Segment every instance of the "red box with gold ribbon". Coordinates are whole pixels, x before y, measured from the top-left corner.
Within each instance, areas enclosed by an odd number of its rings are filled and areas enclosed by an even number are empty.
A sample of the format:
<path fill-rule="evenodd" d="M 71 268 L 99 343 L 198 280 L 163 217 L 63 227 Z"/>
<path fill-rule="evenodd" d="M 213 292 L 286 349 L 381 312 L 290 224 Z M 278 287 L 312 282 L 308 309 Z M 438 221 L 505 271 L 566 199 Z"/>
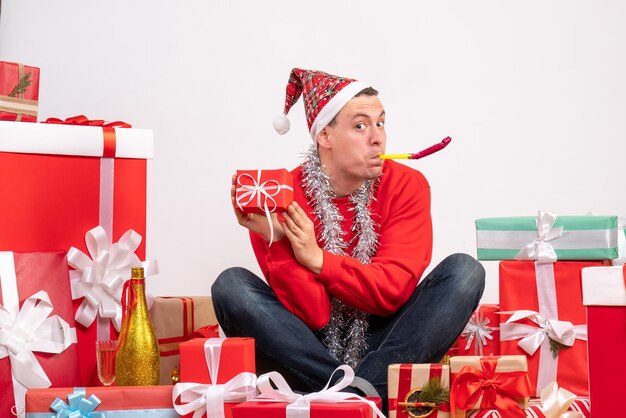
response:
<path fill-rule="evenodd" d="M 153 156 L 153 136 L 150 130 L 124 128 L 115 126 L 128 126 L 121 123 L 106 124 L 102 121 L 90 121 L 83 117 L 69 119 L 66 124 L 35 124 L 0 121 L 0 195 L 4 204 L 0 206 L 0 249 L 13 251 L 56 250 L 68 251 L 72 246 L 88 254 L 84 235 L 98 224 L 106 231 L 109 241 L 116 242 L 130 228 L 145 239 L 137 247 L 136 254 L 142 261 L 145 257 L 146 208 L 146 159 Z M 98 386 L 94 345 L 97 327 L 77 325 L 83 385 Z M 82 300 L 74 300 L 75 310 L 79 309 Z"/>
<path fill-rule="evenodd" d="M 418 398 L 424 387 L 433 387 L 440 388 L 449 392 L 450 386 L 450 373 L 449 366 L 438 364 L 391 364 L 388 369 L 388 394 L 389 418 L 408 418 L 417 415 L 427 415 L 433 418 L 450 418 L 450 406 L 448 402 L 443 403 L 438 406 L 428 404 L 422 405 L 411 405 L 417 402 L 424 403 L 433 401 Z"/>
<path fill-rule="evenodd" d="M 543 388 L 555 380 L 559 386 L 581 396 L 588 396 L 587 323 L 586 313 L 582 301 L 581 270 L 587 267 L 604 265 L 602 261 L 558 261 L 553 264 L 544 264 L 531 261 L 501 261 L 499 272 L 499 294 L 501 311 L 509 313 L 500 317 L 501 355 L 524 355 L 528 357 L 528 365 L 533 395 L 538 396 Z"/>
<path fill-rule="evenodd" d="M 27 122 L 36 122 L 38 111 L 39 82 L 40 74 L 40 68 L 29 66 L 19 63 L 0 61 L 0 120 L 18 121 Z"/>
<path fill-rule="evenodd" d="M 43 388 L 51 386 L 80 385 L 80 379 L 75 326 L 70 289 L 68 267 L 64 252 L 20 252 L 0 251 L 0 417 L 13 417 L 13 407 L 19 412 L 24 411 L 24 398 L 28 388 Z"/>
<path fill-rule="evenodd" d="M 452 416 L 458 418 L 464 418 L 466 411 L 496 409 L 504 416 L 508 418 L 525 417 L 523 410 L 528 406 L 528 400 L 531 392 L 528 374 L 527 361 L 525 356 L 490 356 L 486 357 L 472 356 L 458 356 L 450 359 L 451 386 L 450 401 Z"/>
<path fill-rule="evenodd" d="M 217 384 L 223 384 L 242 372 L 256 373 L 254 338 L 236 338 L 196 338 L 180 344 L 180 382 L 213 383 L 215 378 Z M 206 344 L 210 342 L 215 344 Z"/>
<path fill-rule="evenodd" d="M 179 414 L 174 409 L 172 403 L 172 386 L 112 386 L 110 387 L 90 387 L 37 389 L 29 390 L 26 396 L 26 418 L 61 417 L 141 417 L 178 418 Z"/>
<path fill-rule="evenodd" d="M 287 207 L 293 200 L 293 179 L 291 174 L 285 169 L 273 169 L 271 170 L 238 170 L 236 174 L 236 205 L 243 213 L 251 213 L 268 214 L 271 212 L 279 213 L 285 211 Z"/>
<path fill-rule="evenodd" d="M 500 319 L 498 313 L 500 309 L 498 304 L 481 304 L 473 314 L 458 340 L 458 355 L 472 355 L 477 356 L 496 355 L 500 355 L 500 338 L 499 325 Z"/>
<path fill-rule="evenodd" d="M 160 382 L 163 386 L 172 384 L 172 371 L 180 368 L 179 344 L 195 337 L 219 337 L 217 322 L 213 309 L 211 296 L 196 296 L 194 297 L 156 297 L 150 309 L 150 316 L 154 325 L 159 345 L 160 359 Z"/>

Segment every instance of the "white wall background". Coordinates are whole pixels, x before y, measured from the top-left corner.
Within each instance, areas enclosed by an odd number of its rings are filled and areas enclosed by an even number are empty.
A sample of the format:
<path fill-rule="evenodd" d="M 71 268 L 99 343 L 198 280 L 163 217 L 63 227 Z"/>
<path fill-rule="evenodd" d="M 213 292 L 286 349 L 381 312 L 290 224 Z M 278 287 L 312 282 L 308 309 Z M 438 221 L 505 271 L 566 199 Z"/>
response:
<path fill-rule="evenodd" d="M 293 168 L 309 142 L 301 103 L 292 110 L 292 131 L 283 138 L 273 133 L 272 118 L 281 113 L 288 73 L 294 65 L 357 78 L 379 89 L 387 111 L 388 152 L 415 152 L 450 135 L 454 141 L 446 150 L 428 159 L 409 163 L 426 175 L 432 186 L 432 209 L 435 232 L 433 264 L 451 252 L 475 253 L 474 218 L 492 216 L 534 215 L 540 207 L 562 214 L 626 214 L 624 187 L 626 108 L 626 1 L 534 0 L 519 1 L 481 0 L 386 2 L 367 0 L 351 1 L 157 0 L 3 0 L 0 18 L 0 59 L 41 66 L 40 119 L 85 114 L 94 119 L 124 120 L 155 131 L 156 157 L 149 165 L 147 257 L 159 259 L 162 275 L 149 284 L 154 295 L 207 294 L 215 277 L 227 266 L 241 265 L 258 271 L 245 231 L 236 224 L 229 201 L 230 176 L 237 168 Z M 497 263 L 487 262 L 488 282 L 484 302 L 497 302 Z"/>

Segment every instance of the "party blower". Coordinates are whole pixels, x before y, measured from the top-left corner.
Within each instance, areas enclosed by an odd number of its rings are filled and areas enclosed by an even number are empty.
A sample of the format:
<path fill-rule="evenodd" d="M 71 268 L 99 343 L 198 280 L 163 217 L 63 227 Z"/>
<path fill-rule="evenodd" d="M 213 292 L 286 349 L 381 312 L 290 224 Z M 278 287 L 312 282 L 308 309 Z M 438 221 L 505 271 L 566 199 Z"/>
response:
<path fill-rule="evenodd" d="M 416 153 L 406 154 L 384 154 L 380 155 L 380 159 L 406 159 L 415 160 L 420 159 L 441 150 L 447 146 L 451 142 L 451 138 L 449 136 L 445 138 L 440 142 L 436 144 Z"/>

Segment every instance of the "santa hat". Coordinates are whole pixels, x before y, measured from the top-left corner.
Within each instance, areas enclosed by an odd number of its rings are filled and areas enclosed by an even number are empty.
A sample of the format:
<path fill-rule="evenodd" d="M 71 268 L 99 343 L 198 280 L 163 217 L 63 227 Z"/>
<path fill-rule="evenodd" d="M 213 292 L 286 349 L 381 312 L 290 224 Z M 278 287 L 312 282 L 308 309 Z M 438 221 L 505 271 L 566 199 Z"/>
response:
<path fill-rule="evenodd" d="M 274 128 L 281 135 L 289 131 L 290 124 L 286 115 L 302 94 L 309 131 L 314 143 L 319 132 L 324 129 L 348 101 L 361 91 L 369 86 L 354 79 L 340 77 L 317 71 L 294 68 L 291 72 L 287 86 L 284 110 L 284 115 L 274 119 Z"/>

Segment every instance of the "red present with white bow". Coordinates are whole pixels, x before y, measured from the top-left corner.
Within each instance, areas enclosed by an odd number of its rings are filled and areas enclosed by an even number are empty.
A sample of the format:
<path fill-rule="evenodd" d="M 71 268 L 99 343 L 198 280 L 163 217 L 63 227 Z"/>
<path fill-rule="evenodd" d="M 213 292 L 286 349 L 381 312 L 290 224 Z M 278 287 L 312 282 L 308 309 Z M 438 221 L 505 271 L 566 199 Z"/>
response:
<path fill-rule="evenodd" d="M 623 411 L 623 396 L 626 392 L 626 364 L 623 360 L 626 343 L 626 272 L 622 266 L 614 267 L 599 267 L 582 269 L 583 302 L 587 307 L 589 358 L 590 399 L 593 404 L 594 417 L 609 417 L 616 416 L 617 411 Z"/>
<path fill-rule="evenodd" d="M 499 323 L 500 319 L 498 314 L 500 307 L 495 304 L 482 304 L 478 308 L 472 315 L 458 340 L 458 355 L 472 355 L 476 356 L 491 355 L 500 355 L 500 340 Z"/>
<path fill-rule="evenodd" d="M 13 412 L 23 417 L 25 391 L 30 388 L 46 388 L 52 386 L 71 386 L 80 384 L 78 356 L 69 282 L 69 274 L 64 252 L 40 252 L 26 253 L 0 252 L 0 388 L 0 416 L 5 417 L 13 416 Z"/>
<path fill-rule="evenodd" d="M 501 354 L 516 355 L 524 355 L 528 357 L 529 371 L 534 396 L 538 396 L 541 388 L 554 381 L 560 386 L 580 396 L 588 396 L 587 325 L 586 311 L 582 303 L 581 271 L 584 267 L 601 266 L 604 262 L 592 261 L 567 261 L 543 264 L 531 261 L 500 261 L 499 279 L 500 307 L 503 313 L 500 324 Z"/>
<path fill-rule="evenodd" d="M 235 404 L 252 399 L 256 396 L 256 389 L 257 379 L 255 374 L 254 355 L 254 340 L 250 338 L 209 338 L 191 340 L 180 345 L 181 355 L 181 382 L 175 385 L 172 395 L 172 400 L 175 410 L 181 415 L 196 418 L 206 416 L 210 418 L 232 418 L 231 410 Z M 202 358 L 198 356 L 200 347 L 202 351 Z"/>
<path fill-rule="evenodd" d="M 85 240 L 85 233 L 98 224 L 105 230 L 110 245 L 131 229 L 142 237 L 146 237 L 146 159 L 153 156 L 153 136 L 151 130 L 106 126 L 87 126 L 89 122 L 76 117 L 77 123 L 87 122 L 86 126 L 42 123 L 35 124 L 0 121 L 0 195 L 11 204 L 0 205 L 0 249 L 18 251 L 47 250 L 68 250 L 73 246 L 85 253 L 89 253 Z M 93 342 L 96 338 L 96 327 L 87 329 L 89 336 L 86 340 L 83 336 L 84 326 L 78 325 L 82 384 L 95 386 L 99 384 L 95 370 L 95 353 Z M 142 261 L 145 257 L 145 243 L 141 242 L 135 252 Z M 76 310 L 83 300 L 75 300 Z"/>
<path fill-rule="evenodd" d="M 38 111 L 39 82 L 40 76 L 40 69 L 36 67 L 27 66 L 20 63 L 0 61 L 0 120 L 18 121 L 27 122 L 36 122 Z"/>
<path fill-rule="evenodd" d="M 334 373 L 341 370 L 345 374 L 337 383 L 331 386 L 332 375 L 324 388 L 320 391 L 304 395 L 294 392 L 280 373 L 272 372 L 259 376 L 258 383 L 259 396 L 251 401 L 244 402 L 233 407 L 233 418 L 254 418 L 258 417 L 271 418 L 385 418 L 380 408 L 381 398 L 364 398 L 351 393 L 340 391 L 349 385 L 354 378 L 354 372 L 348 365 L 338 366 Z"/>
<path fill-rule="evenodd" d="M 391 364 L 388 369 L 388 396 L 389 418 L 409 418 L 411 415 L 407 411 L 407 406 L 403 404 L 411 401 L 410 397 L 412 393 L 421 391 L 423 387 L 436 380 L 435 384 L 449 392 L 450 386 L 450 373 L 449 366 L 438 364 Z M 433 418 L 450 418 L 450 407 L 448 402 L 436 407 L 435 409 L 429 416 Z"/>

